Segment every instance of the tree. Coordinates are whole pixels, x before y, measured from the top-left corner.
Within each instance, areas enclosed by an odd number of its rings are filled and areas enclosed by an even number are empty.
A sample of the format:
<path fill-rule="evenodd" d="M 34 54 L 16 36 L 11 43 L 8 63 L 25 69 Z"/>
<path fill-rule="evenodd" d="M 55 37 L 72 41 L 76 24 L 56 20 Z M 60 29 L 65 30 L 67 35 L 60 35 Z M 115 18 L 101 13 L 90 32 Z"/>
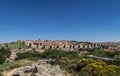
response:
<path fill-rule="evenodd" d="M 118 65 L 120 66 L 120 55 L 115 55 L 115 61 L 114 59 L 113 64 Z"/>
<path fill-rule="evenodd" d="M 6 59 L 7 58 L 11 55 L 11 51 L 9 49 L 5 49 L 3 46 L 0 50 L 0 64 L 4 63 Z"/>
<path fill-rule="evenodd" d="M 0 55 L 0 64 L 4 63 L 5 59 L 5 58 L 1 53 Z"/>

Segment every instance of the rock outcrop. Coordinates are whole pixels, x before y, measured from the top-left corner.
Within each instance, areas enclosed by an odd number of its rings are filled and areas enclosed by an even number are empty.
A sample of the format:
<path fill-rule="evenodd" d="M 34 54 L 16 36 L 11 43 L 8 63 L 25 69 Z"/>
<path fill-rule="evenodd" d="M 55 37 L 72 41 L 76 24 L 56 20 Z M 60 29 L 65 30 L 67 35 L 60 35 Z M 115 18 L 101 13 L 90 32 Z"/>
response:
<path fill-rule="evenodd" d="M 53 65 L 53 66 L 48 63 L 47 60 L 41 60 L 37 62 L 36 62 L 33 64 L 28 66 L 22 67 L 15 69 L 10 73 L 9 73 L 9 76 L 65 76 L 65 71 L 62 71 L 59 66 L 60 65 Z M 4 76 L 8 76 L 8 75 L 4 75 Z"/>

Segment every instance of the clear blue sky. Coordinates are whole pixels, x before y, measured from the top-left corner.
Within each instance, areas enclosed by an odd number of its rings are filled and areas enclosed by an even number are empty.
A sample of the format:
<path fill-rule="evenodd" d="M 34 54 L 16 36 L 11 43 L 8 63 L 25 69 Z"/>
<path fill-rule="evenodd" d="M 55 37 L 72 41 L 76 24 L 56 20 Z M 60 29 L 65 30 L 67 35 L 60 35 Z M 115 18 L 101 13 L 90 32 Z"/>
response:
<path fill-rule="evenodd" d="M 68 40 L 87 41 L 120 41 L 120 0 L 0 0 L 0 42 L 4 42 L 13 41 L 20 39 L 42 39 L 59 40 L 57 39 L 64 40 Z"/>

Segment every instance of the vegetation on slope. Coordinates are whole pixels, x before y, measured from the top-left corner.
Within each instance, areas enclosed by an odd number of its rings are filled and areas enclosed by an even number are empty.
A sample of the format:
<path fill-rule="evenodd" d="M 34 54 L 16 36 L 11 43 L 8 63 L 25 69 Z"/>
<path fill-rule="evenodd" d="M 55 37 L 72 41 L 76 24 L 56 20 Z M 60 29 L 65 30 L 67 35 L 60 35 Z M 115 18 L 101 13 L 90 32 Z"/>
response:
<path fill-rule="evenodd" d="M 4 71 L 11 70 L 15 68 L 16 68 L 27 65 L 32 64 L 32 61 L 20 60 L 21 61 L 16 61 L 5 63 L 1 64 L 0 67 L 0 71 Z"/>
<path fill-rule="evenodd" d="M 28 46 L 23 45 L 25 44 L 15 42 L 11 42 L 13 43 L 8 44 L 8 48 L 12 49 L 16 49 L 17 47 L 17 49 L 26 48 Z"/>
<path fill-rule="evenodd" d="M 46 50 L 44 53 L 30 52 L 18 53 L 17 56 L 18 54 L 17 60 L 21 59 L 36 58 L 41 59 L 39 58 L 51 59 L 55 59 L 56 61 L 50 63 L 54 65 L 55 64 L 56 64 L 60 65 L 62 69 L 67 71 L 72 74 L 74 75 L 72 76 L 78 76 L 76 75 L 81 76 L 119 76 L 120 74 L 120 66 L 119 66 L 112 64 L 107 63 L 100 60 L 89 59 L 89 58 L 86 59 L 78 56 L 78 53 L 74 51 L 64 51 L 53 49 L 55 50 L 50 49 Z M 100 55 L 98 54 L 103 54 L 100 56 L 104 56 L 108 57 L 110 56 L 114 57 L 117 52 L 113 53 L 104 52 L 100 53 L 96 53 L 99 52 L 100 51 L 97 51 L 97 52 L 94 52 L 90 53 L 98 56 Z"/>
<path fill-rule="evenodd" d="M 17 57 L 16 60 L 24 59 L 37 58 L 41 58 L 54 59 L 60 59 L 62 57 L 66 57 L 70 59 L 74 58 L 78 58 L 79 57 L 77 53 L 78 52 L 70 51 L 65 51 L 53 49 L 47 49 L 47 51 L 46 49 L 44 53 L 30 52 L 17 53 Z"/>

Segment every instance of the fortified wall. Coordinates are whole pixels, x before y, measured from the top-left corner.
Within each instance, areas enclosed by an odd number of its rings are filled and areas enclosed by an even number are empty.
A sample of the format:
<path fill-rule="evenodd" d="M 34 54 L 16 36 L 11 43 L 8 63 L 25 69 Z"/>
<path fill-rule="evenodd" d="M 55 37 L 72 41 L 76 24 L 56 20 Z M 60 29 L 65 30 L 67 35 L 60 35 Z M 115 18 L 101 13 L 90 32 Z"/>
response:
<path fill-rule="evenodd" d="M 84 42 L 69 41 L 65 40 L 58 40 L 54 41 L 50 40 L 19 40 L 16 42 L 21 43 L 22 43 L 26 45 L 31 48 L 47 49 L 50 49 L 48 48 L 52 49 L 56 49 L 67 50 L 72 50 L 70 51 L 74 50 L 78 50 L 82 48 L 90 49 L 95 48 L 99 47 L 98 46 L 96 43 Z"/>

